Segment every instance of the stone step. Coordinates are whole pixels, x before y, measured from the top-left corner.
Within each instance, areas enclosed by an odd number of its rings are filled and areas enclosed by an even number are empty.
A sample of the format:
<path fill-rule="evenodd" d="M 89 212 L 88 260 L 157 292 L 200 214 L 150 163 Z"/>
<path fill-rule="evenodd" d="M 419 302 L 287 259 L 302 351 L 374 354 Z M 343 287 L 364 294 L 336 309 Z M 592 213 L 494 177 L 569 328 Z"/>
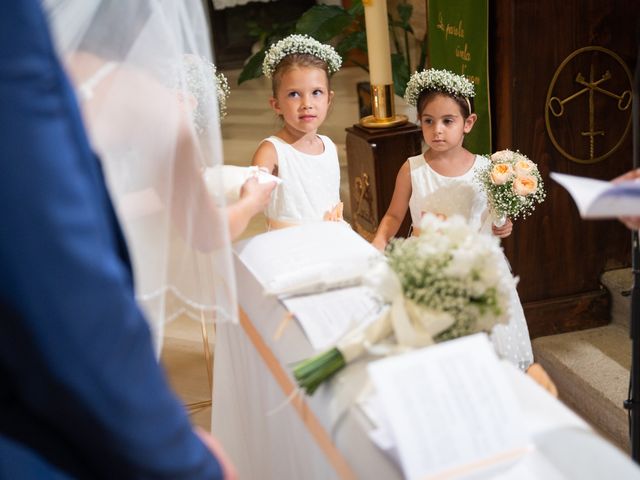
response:
<path fill-rule="evenodd" d="M 628 329 L 630 322 L 630 303 L 631 299 L 629 294 L 632 286 L 632 275 L 630 267 L 606 272 L 601 276 L 601 283 L 609 290 L 611 297 L 611 322 L 624 327 Z"/>
<path fill-rule="evenodd" d="M 594 427 L 624 451 L 629 453 L 628 418 L 622 404 L 627 398 L 631 358 L 631 345 L 627 327 L 619 324 L 612 324 L 603 327 L 538 338 L 533 341 L 534 358 L 545 368 L 558 387 L 560 399 L 579 414 Z"/>

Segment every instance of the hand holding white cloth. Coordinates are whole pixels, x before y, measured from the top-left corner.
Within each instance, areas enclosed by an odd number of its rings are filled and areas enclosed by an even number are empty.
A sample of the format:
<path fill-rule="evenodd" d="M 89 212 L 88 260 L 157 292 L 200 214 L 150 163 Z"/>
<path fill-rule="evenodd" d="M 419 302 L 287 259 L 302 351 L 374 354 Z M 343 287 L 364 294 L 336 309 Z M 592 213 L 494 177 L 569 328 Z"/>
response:
<path fill-rule="evenodd" d="M 214 193 L 216 190 L 216 180 L 221 172 L 222 181 L 224 189 L 224 195 L 228 203 L 233 203 L 239 199 L 242 185 L 249 179 L 255 177 L 261 183 L 275 182 L 279 184 L 283 181 L 275 176 L 256 166 L 244 167 L 229 165 L 217 165 L 219 166 L 209 167 L 204 170 L 203 176 L 208 189 Z"/>

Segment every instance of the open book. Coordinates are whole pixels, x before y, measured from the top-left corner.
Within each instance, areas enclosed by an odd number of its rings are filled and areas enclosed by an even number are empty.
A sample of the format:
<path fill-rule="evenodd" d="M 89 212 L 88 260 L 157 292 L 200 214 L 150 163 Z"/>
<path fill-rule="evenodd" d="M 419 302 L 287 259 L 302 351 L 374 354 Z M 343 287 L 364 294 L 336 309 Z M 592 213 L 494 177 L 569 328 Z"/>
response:
<path fill-rule="evenodd" d="M 406 479 L 450 479 L 477 475 L 481 478 L 491 478 L 500 470 L 529 451 L 531 442 L 525 426 L 523 413 L 507 376 L 486 334 L 475 334 L 374 362 L 368 365 L 368 371 L 375 389 L 375 398 L 367 407 L 374 410 L 376 426 L 386 432 L 387 441 L 395 448 Z"/>
<path fill-rule="evenodd" d="M 591 219 L 597 219 L 614 218 L 624 216 L 640 216 L 640 181 L 633 180 L 615 184 L 606 181 L 551 172 L 551 177 L 568 191 L 576 204 L 582 218 Z"/>

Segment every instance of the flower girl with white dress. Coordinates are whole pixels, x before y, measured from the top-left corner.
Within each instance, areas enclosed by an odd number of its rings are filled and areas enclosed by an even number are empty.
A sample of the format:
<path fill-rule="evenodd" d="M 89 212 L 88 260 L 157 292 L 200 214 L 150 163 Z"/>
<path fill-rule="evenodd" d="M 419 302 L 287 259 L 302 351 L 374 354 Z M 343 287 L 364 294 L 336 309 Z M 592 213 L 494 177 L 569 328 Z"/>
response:
<path fill-rule="evenodd" d="M 261 142 L 253 158 L 253 165 L 263 168 L 283 181 L 274 191 L 266 213 L 270 229 L 326 220 L 333 221 L 342 221 L 342 203 L 339 196 L 340 178 L 339 162 L 335 144 L 326 136 L 317 134 L 318 129 L 325 120 L 334 92 L 330 90 L 329 76 L 340 68 L 341 58 L 331 46 L 323 44 L 305 35 L 292 35 L 273 45 L 266 54 L 263 66 L 265 76 L 272 79 L 273 95 L 270 99 L 271 108 L 283 119 L 283 126 L 279 131 Z"/>
<path fill-rule="evenodd" d="M 373 241 L 374 246 L 382 250 L 397 232 L 408 208 L 410 209 L 415 234 L 419 234 L 418 226 L 424 213 L 431 213 L 444 218 L 459 214 L 480 231 L 503 238 L 511 235 L 512 225 L 510 219 L 501 227 L 492 225 L 485 194 L 474 179 L 477 170 L 490 162 L 487 158 L 471 153 L 463 147 L 464 135 L 471 131 L 477 118 L 472 111 L 471 99 L 474 95 L 474 85 L 464 77 L 445 70 L 430 69 L 414 74 L 409 81 L 405 95 L 407 102 L 417 107 L 424 140 L 429 147 L 426 153 L 409 158 L 399 171 L 391 203 L 379 226 Z M 534 361 L 526 320 L 517 292 L 514 287 L 511 303 L 509 324 L 494 326 L 491 337 L 497 352 L 524 370 Z"/>

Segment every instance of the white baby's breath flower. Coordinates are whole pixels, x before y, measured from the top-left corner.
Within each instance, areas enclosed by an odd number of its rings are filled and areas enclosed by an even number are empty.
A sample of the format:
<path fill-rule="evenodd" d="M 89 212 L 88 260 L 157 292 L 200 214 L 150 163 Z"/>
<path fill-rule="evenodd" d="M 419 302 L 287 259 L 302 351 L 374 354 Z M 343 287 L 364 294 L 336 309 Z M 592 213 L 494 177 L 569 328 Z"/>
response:
<path fill-rule="evenodd" d="M 514 285 L 513 277 L 509 271 L 497 239 L 493 236 L 481 234 L 461 217 L 455 216 L 443 220 L 429 214 L 422 219 L 420 236 L 392 241 L 386 253 L 389 264 L 400 280 L 405 298 L 418 305 L 426 317 L 445 314 L 453 319 L 453 324 L 445 330 L 430 330 L 428 319 L 422 318 L 415 320 L 437 340 L 444 340 L 488 329 L 494 324 L 505 321 L 511 299 L 510 290 Z"/>
<path fill-rule="evenodd" d="M 411 76 L 406 88 L 404 98 L 411 106 L 417 106 L 418 96 L 425 90 L 439 92 L 443 92 L 460 97 L 467 98 L 471 98 L 475 96 L 475 92 L 473 83 L 463 76 L 459 75 L 447 70 L 429 69 L 420 72 L 416 72 Z"/>
<path fill-rule="evenodd" d="M 226 116 L 226 102 L 230 92 L 228 81 L 224 74 L 217 72 L 216 67 L 206 59 L 192 54 L 185 54 L 183 58 L 183 65 L 175 67 L 177 73 L 173 80 L 175 88 L 183 88 L 195 101 L 195 107 L 193 111 L 193 115 L 196 128 L 199 132 L 205 131 L 212 120 L 210 111 L 214 103 L 214 95 L 220 120 Z"/>
<path fill-rule="evenodd" d="M 340 68 L 343 60 L 332 46 L 320 42 L 307 35 L 293 34 L 277 42 L 270 47 L 265 56 L 262 67 L 263 73 L 267 78 L 271 78 L 281 60 L 286 56 L 292 54 L 307 54 L 312 55 L 322 60 L 327 64 L 330 73 L 336 73 Z"/>

